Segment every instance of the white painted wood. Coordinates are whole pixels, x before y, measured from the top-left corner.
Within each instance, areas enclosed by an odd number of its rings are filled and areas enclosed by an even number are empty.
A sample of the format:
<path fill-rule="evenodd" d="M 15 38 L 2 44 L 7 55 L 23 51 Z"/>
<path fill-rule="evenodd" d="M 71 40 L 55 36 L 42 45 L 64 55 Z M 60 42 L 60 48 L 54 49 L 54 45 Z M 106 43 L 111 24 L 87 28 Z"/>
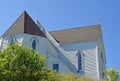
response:
<path fill-rule="evenodd" d="M 101 68 L 106 69 L 105 67 L 106 63 L 105 61 L 106 59 L 105 57 L 103 45 L 101 41 L 99 40 L 91 41 L 87 41 L 76 43 L 68 43 L 60 45 L 67 53 L 65 54 L 60 54 L 60 53 L 46 37 L 37 36 L 28 34 L 23 33 L 25 34 L 20 34 L 14 35 L 19 44 L 22 44 L 26 46 L 32 46 L 32 39 L 37 39 L 37 43 L 36 50 L 40 53 L 38 54 L 44 55 L 42 54 L 46 55 L 46 67 L 50 68 L 51 69 L 53 68 L 53 64 L 56 62 L 59 63 L 59 73 L 66 73 L 73 72 L 77 74 L 79 76 L 85 76 L 93 78 L 98 78 L 96 79 L 102 78 L 102 73 Z M 83 55 L 82 57 L 83 61 L 83 67 L 82 71 L 78 72 L 78 61 L 77 52 L 80 51 Z M 9 38 L 12 36 L 4 36 L 6 37 L 1 37 L 0 41 L 0 45 L 1 45 L 3 49 L 9 44 Z M 101 52 L 103 52 L 103 62 L 101 59 Z"/>
<path fill-rule="evenodd" d="M 2 36 L 0 39 L 0 48 L 2 45 Z"/>
<path fill-rule="evenodd" d="M 97 44 L 97 42 L 95 41 L 90 41 L 86 42 L 76 43 L 63 44 L 61 45 L 65 50 L 70 51 L 77 52 L 75 51 L 81 50 L 83 54 L 83 65 L 84 63 L 83 67 L 84 65 L 83 70 L 84 73 L 80 74 L 83 76 L 91 77 L 94 78 L 98 78 L 97 73 L 98 75 L 97 66 L 97 58 L 96 60 L 97 56 L 97 50 L 96 52 L 97 48 L 96 50 Z M 70 55 L 72 60 L 73 58 L 75 62 L 76 63 L 74 63 L 77 69 L 77 58 L 73 57 L 76 55 Z M 79 73 L 78 74 L 79 76 Z"/>

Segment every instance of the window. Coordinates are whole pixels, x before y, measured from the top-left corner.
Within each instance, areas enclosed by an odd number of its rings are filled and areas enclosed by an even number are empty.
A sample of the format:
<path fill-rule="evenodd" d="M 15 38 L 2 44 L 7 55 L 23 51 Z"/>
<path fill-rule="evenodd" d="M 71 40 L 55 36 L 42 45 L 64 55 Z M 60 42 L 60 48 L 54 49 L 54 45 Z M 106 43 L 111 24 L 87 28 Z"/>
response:
<path fill-rule="evenodd" d="M 104 78 L 105 78 L 104 69 L 102 67 L 101 72 L 101 77 Z"/>
<path fill-rule="evenodd" d="M 37 37 L 33 37 L 30 39 L 31 45 L 31 46 L 35 51 L 37 47 L 37 44 L 39 44 L 39 41 Z"/>
<path fill-rule="evenodd" d="M 32 48 L 35 49 L 36 49 L 36 40 L 34 39 L 32 43 Z"/>
<path fill-rule="evenodd" d="M 101 59 L 103 63 L 104 61 L 103 52 L 102 54 L 101 52 Z"/>
<path fill-rule="evenodd" d="M 105 76 L 104 72 L 102 72 L 102 73 L 102 77 L 104 80 Z"/>
<path fill-rule="evenodd" d="M 79 49 L 76 55 L 77 68 L 77 72 L 83 72 L 84 68 L 83 70 L 84 67 L 84 63 L 83 65 L 84 59 L 84 52 L 83 52 L 80 50 Z"/>
<path fill-rule="evenodd" d="M 9 43 L 12 44 L 16 41 L 16 38 L 13 36 L 12 35 L 9 39 Z"/>
<path fill-rule="evenodd" d="M 10 43 L 13 43 L 14 41 L 13 37 L 12 39 L 11 37 Z"/>
<path fill-rule="evenodd" d="M 53 70 L 57 70 L 55 71 L 59 72 L 59 64 L 53 64 Z"/>
<path fill-rule="evenodd" d="M 82 70 L 82 57 L 80 53 L 78 55 L 78 71 Z"/>

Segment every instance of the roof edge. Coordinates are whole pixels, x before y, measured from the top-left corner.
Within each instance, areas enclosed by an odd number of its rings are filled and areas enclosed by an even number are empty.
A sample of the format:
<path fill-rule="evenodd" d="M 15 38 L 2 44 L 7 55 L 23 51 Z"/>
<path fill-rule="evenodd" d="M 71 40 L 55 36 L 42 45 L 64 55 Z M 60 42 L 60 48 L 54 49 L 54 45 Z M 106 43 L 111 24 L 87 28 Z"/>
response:
<path fill-rule="evenodd" d="M 0 36 L 3 37 L 4 36 L 7 31 L 8 33 L 8 30 L 18 21 L 16 20 L 20 20 L 18 19 L 27 11 L 23 11 L 23 13 L 19 16 L 17 18 L 9 28 Z M 24 32 L 23 31 L 23 33 L 24 33 Z"/>
<path fill-rule="evenodd" d="M 66 30 L 70 30 L 74 29 L 81 28 L 94 27 L 101 27 L 101 25 L 99 24 L 95 24 L 97 25 L 90 25 L 77 27 L 71 28 L 62 29 L 58 30 L 49 31 L 49 33 L 54 32 L 62 31 Z"/>

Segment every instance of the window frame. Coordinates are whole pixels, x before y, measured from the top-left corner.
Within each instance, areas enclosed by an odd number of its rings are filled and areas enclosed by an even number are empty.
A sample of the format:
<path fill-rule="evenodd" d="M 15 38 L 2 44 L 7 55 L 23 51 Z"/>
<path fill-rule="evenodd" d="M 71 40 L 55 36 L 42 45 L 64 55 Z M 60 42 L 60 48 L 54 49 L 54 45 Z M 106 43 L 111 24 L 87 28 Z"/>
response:
<path fill-rule="evenodd" d="M 84 67 L 83 62 L 84 64 L 84 56 L 83 52 L 79 50 L 79 52 L 78 50 L 76 57 L 77 55 L 77 72 L 82 72 Z M 79 62 L 79 54 L 81 58 L 81 64 Z M 82 68 L 80 69 L 79 70 L 79 66 Z M 79 64 L 80 64 L 80 65 L 79 65 Z"/>
<path fill-rule="evenodd" d="M 11 45 L 12 44 L 15 43 L 16 39 L 15 36 L 11 36 L 8 41 Z"/>
<path fill-rule="evenodd" d="M 82 56 L 79 52 L 78 57 L 78 71 L 82 70 Z"/>
<path fill-rule="evenodd" d="M 30 39 L 31 45 L 31 46 L 35 51 L 37 48 L 37 44 L 39 44 L 39 41 L 37 37 L 33 37 Z M 33 48 L 33 44 L 34 40 L 36 41 L 35 48 Z"/>
<path fill-rule="evenodd" d="M 32 47 L 35 51 L 36 49 L 36 47 L 37 43 L 35 39 L 33 39 L 32 43 Z"/>
<path fill-rule="evenodd" d="M 60 68 L 59 63 L 54 63 L 52 67 L 54 71 L 55 69 L 58 73 L 59 71 L 59 66 Z M 57 65 L 57 69 L 56 70 L 55 65 Z"/>

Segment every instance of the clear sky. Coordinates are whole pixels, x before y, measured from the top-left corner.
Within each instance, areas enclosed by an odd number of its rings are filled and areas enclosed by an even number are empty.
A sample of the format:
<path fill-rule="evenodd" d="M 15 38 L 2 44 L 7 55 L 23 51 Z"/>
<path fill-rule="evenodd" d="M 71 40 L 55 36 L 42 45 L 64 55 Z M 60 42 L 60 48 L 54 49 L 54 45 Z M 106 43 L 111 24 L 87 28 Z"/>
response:
<path fill-rule="evenodd" d="M 36 20 L 38 19 L 47 30 L 50 31 L 62 29 L 72 28 L 76 27 L 92 25 L 101 24 L 103 37 L 104 44 L 107 61 L 107 68 L 109 68 L 113 66 L 115 66 L 118 72 L 120 73 L 120 0 L 0 0 L 0 35 L 2 35 L 13 23 L 20 15 L 25 9 L 28 13 L 32 18 L 32 19 Z"/>

